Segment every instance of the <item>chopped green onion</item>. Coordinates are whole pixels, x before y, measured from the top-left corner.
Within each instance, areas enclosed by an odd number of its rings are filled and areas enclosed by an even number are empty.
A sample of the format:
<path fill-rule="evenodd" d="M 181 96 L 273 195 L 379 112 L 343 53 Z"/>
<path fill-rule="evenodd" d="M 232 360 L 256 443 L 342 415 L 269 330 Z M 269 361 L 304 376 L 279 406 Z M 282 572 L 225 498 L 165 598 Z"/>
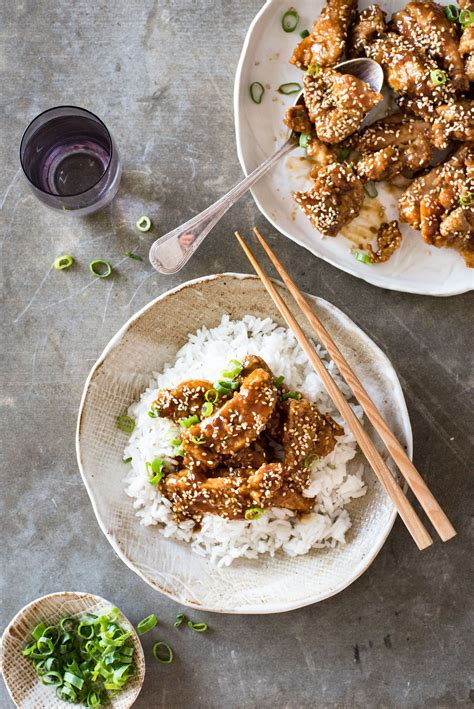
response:
<path fill-rule="evenodd" d="M 219 396 L 218 392 L 214 389 L 210 389 L 205 392 L 205 400 L 210 403 L 213 404 L 217 403 Z"/>
<path fill-rule="evenodd" d="M 171 648 L 168 644 L 163 641 L 160 641 L 154 644 L 152 652 L 156 660 L 163 664 L 170 664 L 173 660 L 173 652 Z"/>
<path fill-rule="evenodd" d="M 199 423 L 200 421 L 199 417 L 197 415 L 193 415 L 187 418 L 182 418 L 178 420 L 179 425 L 183 427 L 188 428 L 195 424 Z"/>
<path fill-rule="evenodd" d="M 260 519 L 264 514 L 265 513 L 263 509 L 258 507 L 252 507 L 250 508 L 249 508 L 245 511 L 244 516 L 247 521 L 252 521 Z"/>
<path fill-rule="evenodd" d="M 185 614 L 183 613 L 181 613 L 176 616 L 175 627 L 178 628 L 182 625 L 185 620 Z"/>
<path fill-rule="evenodd" d="M 222 376 L 226 379 L 233 379 L 241 373 L 243 368 L 242 363 L 235 359 L 232 359 L 229 364 L 233 366 L 227 370 L 223 372 Z"/>
<path fill-rule="evenodd" d="M 474 204 L 474 192 L 470 192 L 463 195 L 459 198 L 459 204 L 462 206 L 473 206 Z"/>
<path fill-rule="evenodd" d="M 153 419 L 155 419 L 159 417 L 159 413 L 156 411 L 152 409 L 147 412 L 149 417 Z"/>
<path fill-rule="evenodd" d="M 94 275 L 100 278 L 105 278 L 109 276 L 112 272 L 113 268 L 109 263 L 101 259 L 97 259 L 90 262 L 89 267 L 90 272 Z"/>
<path fill-rule="evenodd" d="M 371 264 L 372 262 L 370 256 L 362 252 L 358 251 L 353 251 L 355 259 L 363 263 L 367 264 Z"/>
<path fill-rule="evenodd" d="M 172 444 L 174 447 L 173 455 L 176 457 L 183 457 L 184 455 L 184 447 L 183 447 L 181 439 L 173 439 Z"/>
<path fill-rule="evenodd" d="M 308 74 L 314 77 L 318 75 L 321 71 L 321 68 L 319 64 L 312 64 L 308 66 L 307 71 Z"/>
<path fill-rule="evenodd" d="M 372 181 L 368 181 L 364 186 L 364 190 L 365 192 L 369 198 L 374 198 L 378 196 L 378 192 L 374 182 Z"/>
<path fill-rule="evenodd" d="M 117 417 L 116 422 L 117 428 L 126 433 L 132 433 L 135 427 L 135 422 L 133 418 L 127 415 L 121 415 Z"/>
<path fill-rule="evenodd" d="M 301 133 L 299 136 L 299 146 L 304 149 L 306 149 L 309 141 L 311 140 L 311 134 L 305 133 Z"/>
<path fill-rule="evenodd" d="M 304 39 L 310 35 L 310 32 L 306 29 L 301 32 L 300 31 L 300 36 L 303 40 Z"/>
<path fill-rule="evenodd" d="M 454 5 L 448 5 L 448 6 L 444 8 L 444 11 L 446 16 L 449 21 L 453 23 L 457 22 L 457 21 L 459 17 L 459 8 Z"/>
<path fill-rule="evenodd" d="M 221 380 L 222 381 L 217 382 L 214 386 L 215 391 L 219 394 L 223 394 L 225 395 L 229 393 L 231 389 L 231 384 L 230 382 L 226 382 Z"/>
<path fill-rule="evenodd" d="M 274 386 L 279 389 L 281 388 L 285 378 L 283 375 L 279 375 L 274 381 Z"/>
<path fill-rule="evenodd" d="M 287 33 L 293 32 L 296 28 L 298 24 L 299 20 L 299 16 L 298 12 L 294 7 L 290 7 L 283 15 L 281 19 L 281 25 L 283 30 Z"/>
<path fill-rule="evenodd" d="M 319 456 L 315 453 L 311 453 L 305 458 L 304 463 L 304 467 L 307 468 L 311 467 L 311 465 L 315 462 L 319 460 Z"/>
<path fill-rule="evenodd" d="M 436 87 L 445 83 L 447 79 L 447 73 L 440 69 L 435 69 L 437 70 L 432 70 L 430 73 L 430 77 L 432 82 Z"/>
<path fill-rule="evenodd" d="M 190 439 L 193 443 L 197 445 L 201 445 L 205 443 L 205 438 L 199 437 L 197 437 L 191 434 Z"/>
<path fill-rule="evenodd" d="M 172 440 L 171 443 L 173 446 L 177 446 L 181 445 L 182 442 L 180 438 L 176 438 Z"/>
<path fill-rule="evenodd" d="M 51 686 L 59 686 L 63 683 L 63 678 L 60 673 L 56 671 L 51 671 L 42 675 L 41 680 L 43 684 Z"/>
<path fill-rule="evenodd" d="M 474 11 L 467 9 L 463 9 L 459 15 L 459 21 L 463 30 L 470 26 L 474 23 Z"/>
<path fill-rule="evenodd" d="M 155 614 L 151 614 L 145 618 L 138 623 L 137 628 L 138 635 L 142 635 L 150 630 L 156 626 L 158 622 Z"/>
<path fill-rule="evenodd" d="M 34 629 L 31 634 L 34 639 L 37 640 L 41 637 L 42 637 L 43 633 L 47 626 L 43 623 L 37 625 Z"/>
<path fill-rule="evenodd" d="M 145 466 L 147 471 L 150 476 L 149 483 L 153 485 L 157 485 L 162 479 L 164 475 L 163 469 L 164 467 L 164 461 L 160 458 L 156 457 L 152 462 L 146 462 Z"/>
<path fill-rule="evenodd" d="M 203 418 L 210 416 L 213 412 L 214 407 L 212 403 L 206 401 L 202 408 L 201 413 Z"/>
<path fill-rule="evenodd" d="M 293 399 L 294 400 L 300 400 L 302 395 L 298 392 L 292 391 L 290 391 L 283 394 L 282 399 L 283 400 Z"/>
<path fill-rule="evenodd" d="M 205 623 L 195 623 L 189 620 L 187 624 L 190 629 L 191 629 L 196 632 L 204 632 L 208 630 L 208 625 Z"/>
<path fill-rule="evenodd" d="M 337 161 L 340 163 L 344 162 L 351 152 L 351 148 L 349 147 L 343 147 L 337 154 Z"/>
<path fill-rule="evenodd" d="M 125 256 L 129 257 L 129 258 L 134 260 L 138 260 L 142 261 L 143 260 L 141 256 L 134 253 L 130 251 L 126 251 L 128 252 L 125 252 Z"/>
<path fill-rule="evenodd" d="M 131 462 L 132 461 L 132 457 L 130 456 L 131 457 L 123 458 L 122 461 L 123 463 L 127 464 Z"/>
<path fill-rule="evenodd" d="M 347 168 L 352 171 L 354 170 L 354 166 L 353 162 L 349 162 L 347 165 Z"/>
<path fill-rule="evenodd" d="M 277 90 L 281 94 L 286 95 L 290 95 L 298 93 L 303 89 L 300 84 L 296 82 L 289 82 L 280 85 Z"/>
<path fill-rule="evenodd" d="M 147 232 L 150 230 L 152 223 L 149 217 L 147 216 L 143 216 L 136 222 L 136 226 L 139 231 L 143 232 Z"/>
<path fill-rule="evenodd" d="M 259 82 L 254 82 L 250 85 L 249 90 L 250 96 L 253 102 L 257 104 L 261 103 L 265 90 L 264 86 Z"/>
<path fill-rule="evenodd" d="M 74 262 L 73 256 L 69 255 L 64 255 L 59 257 L 55 260 L 53 265 L 56 270 L 63 270 L 71 267 Z"/>

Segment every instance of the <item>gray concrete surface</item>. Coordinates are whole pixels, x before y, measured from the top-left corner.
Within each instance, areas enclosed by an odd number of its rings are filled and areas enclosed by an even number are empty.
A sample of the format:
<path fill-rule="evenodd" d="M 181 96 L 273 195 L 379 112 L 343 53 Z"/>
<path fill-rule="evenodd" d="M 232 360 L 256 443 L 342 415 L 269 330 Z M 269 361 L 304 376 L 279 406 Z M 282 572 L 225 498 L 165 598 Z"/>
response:
<path fill-rule="evenodd" d="M 232 106 L 233 77 L 245 32 L 261 3 L 257 0 L 206 2 L 25 0 L 2 4 L 0 81 L 1 103 L 0 189 L 2 254 L 1 466 L 2 474 L 2 628 L 21 606 L 40 595 L 59 590 L 87 590 L 114 600 L 134 622 L 155 611 L 161 628 L 143 638 L 148 661 L 146 681 L 136 709 L 159 707 L 219 708 L 284 707 L 463 707 L 474 701 L 472 625 L 472 452 L 472 343 L 467 340 L 473 301 L 470 295 L 437 299 L 379 290 L 320 262 L 276 233 L 259 215 L 250 196 L 234 207 L 188 267 L 176 277 L 161 277 L 147 264 L 122 258 L 129 248 L 146 257 L 151 235 L 138 235 L 133 226 L 138 215 L 148 213 L 162 234 L 214 200 L 242 175 L 235 152 Z M 249 229 L 254 223 L 264 229 L 301 286 L 328 299 L 363 327 L 391 358 L 400 376 L 414 426 L 415 460 L 460 532 L 458 538 L 419 554 L 399 521 L 372 567 L 345 592 L 320 604 L 280 616 L 242 617 L 192 613 L 213 628 L 206 636 L 173 630 L 172 621 L 181 607 L 144 585 L 116 556 L 100 531 L 76 467 L 74 435 L 79 400 L 88 371 L 106 343 L 130 315 L 158 294 L 187 279 L 222 270 L 249 271 L 249 266 L 230 234 L 234 228 Z M 36 201 L 19 174 L 18 146 L 23 128 L 34 115 L 49 106 L 69 103 L 89 107 L 103 117 L 117 138 L 124 162 L 124 179 L 117 199 L 107 211 L 81 221 L 49 211 Z M 176 662 L 167 668 L 150 658 L 154 637 L 166 637 L 176 650 Z M 93 257 L 107 258 L 118 267 L 110 280 L 92 280 L 86 266 Z M 70 274 L 50 271 L 53 258 L 64 252 L 74 254 L 78 264 Z M 1 706 L 12 706 L 2 685 Z"/>

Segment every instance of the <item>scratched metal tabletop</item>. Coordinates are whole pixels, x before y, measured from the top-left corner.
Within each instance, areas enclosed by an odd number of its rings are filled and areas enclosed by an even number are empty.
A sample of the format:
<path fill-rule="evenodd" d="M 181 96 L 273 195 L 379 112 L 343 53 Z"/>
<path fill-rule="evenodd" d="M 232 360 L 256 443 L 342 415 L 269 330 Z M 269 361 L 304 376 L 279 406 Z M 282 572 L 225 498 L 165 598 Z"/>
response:
<path fill-rule="evenodd" d="M 148 673 L 136 707 L 240 707 L 459 707 L 474 702 L 472 587 L 472 407 L 472 294 L 440 299 L 380 290 L 335 269 L 278 235 L 258 213 L 250 195 L 232 209 L 183 272 L 171 278 L 158 275 L 145 260 L 152 236 L 164 233 L 207 206 L 242 176 L 235 149 L 232 105 L 233 77 L 245 33 L 260 4 L 259 0 L 153 1 L 24 0 L 2 4 L 0 80 L 1 112 L 0 181 L 2 297 L 1 421 L 2 525 L 1 561 L 2 581 L 1 628 L 25 604 L 40 595 L 59 590 L 85 590 L 110 598 L 135 622 L 154 611 L 160 620 L 159 628 L 144 637 Z M 255 617 L 192 614 L 212 627 L 206 635 L 178 632 L 173 627 L 174 616 L 183 608 L 149 588 L 118 559 L 98 527 L 76 464 L 74 437 L 77 412 L 84 381 L 94 361 L 119 327 L 150 299 L 187 279 L 226 270 L 249 272 L 249 265 L 231 235 L 235 227 L 246 233 L 255 224 L 262 228 L 302 288 L 330 300 L 367 331 L 393 362 L 405 392 L 414 431 L 415 461 L 460 533 L 456 539 L 419 553 L 399 520 L 371 568 L 346 591 L 320 604 L 282 615 Z M 18 146 L 23 129 L 38 112 L 60 103 L 88 107 L 104 119 L 118 141 L 125 171 L 117 199 L 104 212 L 81 220 L 46 209 L 32 196 L 19 171 Z M 152 642 L 166 638 L 176 652 L 171 666 L 158 665 L 151 656 Z M 115 264 L 113 278 L 93 279 L 86 266 L 95 257 Z M 52 261 L 63 252 L 73 254 L 78 264 L 70 273 L 51 270 Z M 133 225 L 141 214 L 149 214 L 155 225 L 153 234 L 139 234 Z M 123 256 L 129 249 L 145 257 L 143 263 Z M 12 706 L 2 683 L 1 707 Z"/>

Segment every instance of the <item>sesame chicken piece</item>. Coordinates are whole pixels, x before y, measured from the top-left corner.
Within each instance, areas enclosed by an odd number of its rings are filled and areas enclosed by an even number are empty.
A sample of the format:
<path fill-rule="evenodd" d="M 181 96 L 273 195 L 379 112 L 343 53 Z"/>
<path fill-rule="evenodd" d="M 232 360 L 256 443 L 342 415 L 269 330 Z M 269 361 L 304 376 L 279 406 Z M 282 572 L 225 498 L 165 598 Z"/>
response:
<path fill-rule="evenodd" d="M 164 492 L 172 504 L 173 513 L 176 520 L 181 521 L 188 519 L 200 520 L 204 514 L 216 514 L 225 518 L 234 518 L 242 516 L 249 503 L 249 498 L 241 491 L 242 479 L 238 477 L 219 476 L 206 479 L 187 469 L 182 469 L 179 473 L 168 475 L 164 482 Z"/>
<path fill-rule="evenodd" d="M 272 501 L 272 506 L 276 507 L 289 509 L 302 514 L 309 513 L 313 508 L 315 502 L 314 498 L 306 497 L 299 492 L 284 485 L 274 494 Z"/>
<path fill-rule="evenodd" d="M 369 111 L 383 99 L 382 95 L 372 90 L 369 85 L 350 74 L 342 74 L 331 69 L 325 69 L 319 71 L 316 75 L 306 74 L 303 80 L 304 99 L 310 120 L 314 123 L 317 137 L 321 141 L 332 144 L 339 143 L 358 130 Z"/>
<path fill-rule="evenodd" d="M 313 130 L 313 126 L 310 120 L 306 107 L 298 103 L 297 105 L 289 107 L 286 112 L 284 119 L 284 123 L 288 126 L 289 129 L 298 133 L 305 133 L 310 134 Z"/>
<path fill-rule="evenodd" d="M 237 475 L 242 476 L 251 474 L 267 462 L 267 453 L 264 447 L 256 440 L 250 447 L 242 449 L 230 456 L 227 456 L 222 459 L 222 464 L 227 470 L 230 475 Z"/>
<path fill-rule="evenodd" d="M 459 51 L 461 56 L 465 57 L 465 72 L 470 82 L 474 82 L 474 25 L 471 25 L 464 30 L 461 36 L 459 47 Z M 471 11 L 474 11 L 474 1 L 470 6 Z"/>
<path fill-rule="evenodd" d="M 199 414 L 205 402 L 205 394 L 208 390 L 213 388 L 212 383 L 205 380 L 190 380 L 180 383 L 175 389 L 159 389 L 156 400 L 153 402 L 162 417 L 168 417 L 176 421 L 184 417 L 188 417 L 192 415 Z"/>
<path fill-rule="evenodd" d="M 355 21 L 351 27 L 349 32 L 348 45 L 348 56 L 352 58 L 361 57 L 365 57 L 365 50 L 366 46 L 372 43 L 374 39 L 386 33 L 387 29 L 386 18 L 386 14 L 376 3 L 358 13 Z"/>
<path fill-rule="evenodd" d="M 436 147 L 442 149 L 448 147 L 449 141 L 454 140 L 461 142 L 474 142 L 474 100 L 470 99 L 465 99 L 444 105 L 436 108 L 436 116 L 432 125 L 432 130 L 433 142 Z"/>
<path fill-rule="evenodd" d="M 265 463 L 248 478 L 247 484 L 244 488 L 248 493 L 253 503 L 263 507 L 273 506 L 272 499 L 274 495 L 282 486 L 286 473 L 282 464 L 278 462 L 273 463 Z"/>
<path fill-rule="evenodd" d="M 362 132 L 361 136 L 355 140 L 354 147 L 362 155 L 355 167 L 357 173 L 362 179 L 375 181 L 388 180 L 405 170 L 415 172 L 428 166 L 432 158 L 432 151 L 430 125 L 424 121 L 398 113 L 376 122 Z"/>
<path fill-rule="evenodd" d="M 333 66 L 339 62 L 343 54 L 346 39 L 349 26 L 353 19 L 357 6 L 357 0 L 328 0 L 327 4 L 314 24 L 310 35 L 303 39 L 296 47 L 290 60 L 291 63 L 302 69 L 306 69 L 311 65 L 318 65 L 322 67 Z"/>
<path fill-rule="evenodd" d="M 319 168 L 314 177 L 314 186 L 306 192 L 295 192 L 292 196 L 315 228 L 325 235 L 335 236 L 342 226 L 358 215 L 364 198 L 363 183 L 348 165 L 333 163 L 328 166 Z"/>
<path fill-rule="evenodd" d="M 307 156 L 311 158 L 316 162 L 317 166 L 328 165 L 336 160 L 336 153 L 334 147 L 319 140 L 316 135 L 314 129 L 311 138 L 307 141 L 306 150 Z"/>
<path fill-rule="evenodd" d="M 389 223 L 384 223 L 380 225 L 377 235 L 377 250 L 375 251 L 369 243 L 368 247 L 370 257 L 372 263 L 379 263 L 386 262 L 400 246 L 402 238 L 398 223 L 395 219 Z"/>
<path fill-rule="evenodd" d="M 408 3 L 404 9 L 394 14 L 392 18 L 392 24 L 394 28 L 439 65 L 447 74 L 455 93 L 460 94 L 468 90 L 469 83 L 459 49 L 459 42 L 455 27 L 447 18 L 442 7 L 431 0 L 417 0 Z"/>

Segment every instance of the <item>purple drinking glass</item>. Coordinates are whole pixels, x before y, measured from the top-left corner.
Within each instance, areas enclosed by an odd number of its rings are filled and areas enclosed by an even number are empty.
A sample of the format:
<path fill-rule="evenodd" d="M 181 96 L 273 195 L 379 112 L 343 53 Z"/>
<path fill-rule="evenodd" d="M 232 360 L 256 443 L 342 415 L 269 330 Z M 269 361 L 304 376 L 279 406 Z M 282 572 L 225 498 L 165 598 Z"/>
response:
<path fill-rule="evenodd" d="M 75 106 L 59 106 L 47 110 L 37 116 L 26 129 L 20 144 L 20 159 L 23 170 L 33 192 L 43 203 L 54 209 L 69 211 L 73 214 L 83 216 L 97 211 L 111 202 L 117 192 L 121 175 L 121 167 L 116 144 L 105 124 L 95 115 L 89 111 Z"/>

